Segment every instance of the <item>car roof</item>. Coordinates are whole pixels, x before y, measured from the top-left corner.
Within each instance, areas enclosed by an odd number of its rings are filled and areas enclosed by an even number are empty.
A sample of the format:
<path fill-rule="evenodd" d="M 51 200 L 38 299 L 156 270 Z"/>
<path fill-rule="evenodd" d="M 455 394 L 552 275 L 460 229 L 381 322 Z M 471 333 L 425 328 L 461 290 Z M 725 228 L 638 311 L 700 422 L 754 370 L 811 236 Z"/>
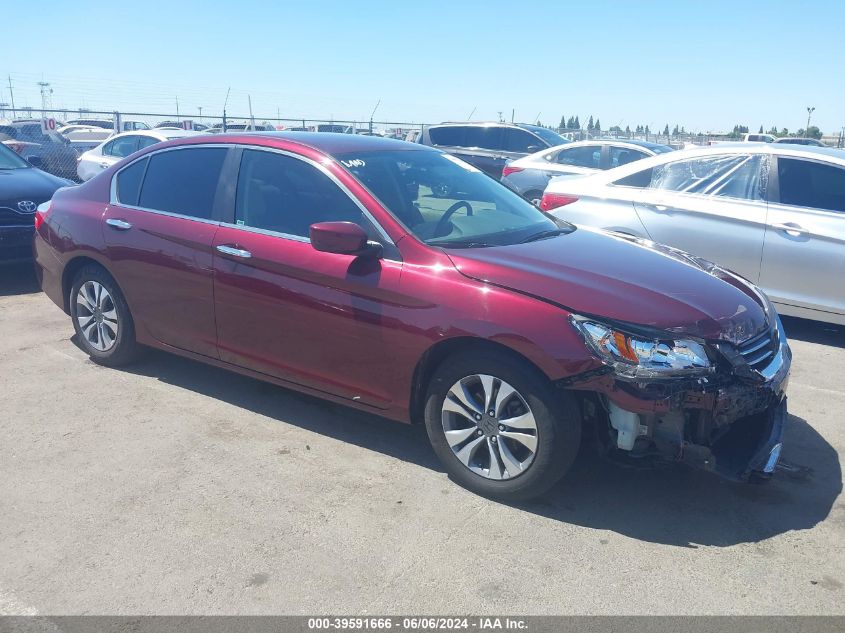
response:
<path fill-rule="evenodd" d="M 221 134 L 210 137 L 216 142 L 236 142 L 246 138 L 264 138 L 291 141 L 304 145 L 330 155 L 358 152 L 409 150 L 418 151 L 438 151 L 422 145 L 384 137 L 367 135 L 324 132 L 254 131 L 231 134 Z"/>

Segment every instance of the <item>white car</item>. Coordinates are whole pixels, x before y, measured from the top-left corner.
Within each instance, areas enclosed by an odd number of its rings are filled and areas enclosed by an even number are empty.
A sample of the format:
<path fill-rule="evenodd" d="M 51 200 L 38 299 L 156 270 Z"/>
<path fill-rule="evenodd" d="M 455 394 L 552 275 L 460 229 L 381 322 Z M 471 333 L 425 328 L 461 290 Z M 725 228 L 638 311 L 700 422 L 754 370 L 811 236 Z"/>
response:
<path fill-rule="evenodd" d="M 188 131 L 175 129 L 154 129 L 149 130 L 121 133 L 111 137 L 94 148 L 83 153 L 78 159 L 77 174 L 82 181 L 87 181 L 99 173 L 133 153 L 139 150 L 164 141 L 201 134 L 201 132 Z"/>
<path fill-rule="evenodd" d="M 593 175 L 554 178 L 545 190 L 540 208 L 561 219 L 670 245 L 740 274 L 765 291 L 781 314 L 845 325 L 845 151 L 788 144 L 748 142 L 658 155 Z M 677 287 L 679 295 L 687 292 L 682 286 Z"/>

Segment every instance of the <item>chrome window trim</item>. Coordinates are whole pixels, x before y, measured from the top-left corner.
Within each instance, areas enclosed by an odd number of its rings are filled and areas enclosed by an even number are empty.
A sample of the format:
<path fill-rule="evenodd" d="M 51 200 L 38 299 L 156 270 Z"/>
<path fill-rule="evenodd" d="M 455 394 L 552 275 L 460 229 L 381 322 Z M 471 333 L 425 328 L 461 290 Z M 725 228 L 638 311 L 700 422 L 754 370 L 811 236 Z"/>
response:
<path fill-rule="evenodd" d="M 160 153 L 196 148 L 233 148 L 250 149 L 280 154 L 300 160 L 316 168 L 325 175 L 360 209 L 363 214 L 373 225 L 381 237 L 395 248 L 396 244 L 370 212 L 335 175 L 330 172 L 326 166 L 314 160 L 291 151 L 260 145 L 240 143 L 200 143 L 188 145 L 156 149 L 142 155 L 132 161 L 115 172 L 111 179 L 109 204 L 170 217 L 186 219 L 204 223 L 244 230 L 250 232 L 302 242 L 310 243 L 310 238 L 271 231 L 254 227 L 208 219 L 121 203 L 117 196 L 117 178 L 123 170 L 127 169 L 139 161 Z"/>
<path fill-rule="evenodd" d="M 240 148 L 274 153 L 279 154 L 300 160 L 314 167 L 326 176 L 360 209 L 363 214 L 373 225 L 380 236 L 393 246 L 396 245 L 380 224 L 369 211 L 337 177 L 329 171 L 327 167 L 319 162 L 302 155 L 287 150 L 259 145 L 237 143 L 232 145 Z M 300 241 L 304 240 L 310 243 L 310 238 L 301 236 L 292 236 Z M 288 235 L 270 231 L 266 231 L 267 234 L 280 235 Z M 245 228 L 245 225 L 230 225 L 236 228 Z M 334 158 L 328 157 L 334 162 Z"/>
<path fill-rule="evenodd" d="M 234 224 L 226 222 L 219 222 L 220 226 L 268 236 L 281 238 L 302 243 L 309 243 L 311 242 L 310 238 L 291 234 L 283 233 L 265 229 L 243 225 Z"/>

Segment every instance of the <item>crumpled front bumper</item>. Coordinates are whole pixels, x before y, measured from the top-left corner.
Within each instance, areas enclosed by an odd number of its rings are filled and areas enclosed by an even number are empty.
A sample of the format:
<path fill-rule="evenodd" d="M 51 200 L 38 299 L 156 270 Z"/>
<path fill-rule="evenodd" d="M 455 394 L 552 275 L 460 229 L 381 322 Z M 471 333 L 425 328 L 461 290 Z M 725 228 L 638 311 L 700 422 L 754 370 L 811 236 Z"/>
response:
<path fill-rule="evenodd" d="M 776 354 L 765 368 L 753 371 L 723 372 L 705 379 L 638 382 L 622 379 L 612 373 L 593 376 L 582 382 L 561 384 L 563 388 L 595 392 L 603 406 L 585 406 L 585 418 L 596 417 L 599 429 L 607 429 L 603 442 L 610 454 L 624 460 L 678 462 L 709 471 L 734 481 L 758 480 L 770 477 L 779 461 L 787 418 L 787 399 L 785 394 L 791 369 L 791 352 L 785 337 L 781 337 Z M 628 433 L 628 441 L 623 448 L 622 432 Z"/>

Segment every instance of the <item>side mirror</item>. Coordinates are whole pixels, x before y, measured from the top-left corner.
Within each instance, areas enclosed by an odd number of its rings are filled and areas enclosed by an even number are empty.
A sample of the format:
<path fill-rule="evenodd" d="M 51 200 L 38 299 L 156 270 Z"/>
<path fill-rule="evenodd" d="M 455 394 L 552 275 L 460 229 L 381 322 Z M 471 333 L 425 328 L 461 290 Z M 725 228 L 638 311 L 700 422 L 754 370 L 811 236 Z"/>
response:
<path fill-rule="evenodd" d="M 352 222 L 340 221 L 338 222 L 324 222 L 312 224 L 309 230 L 309 234 L 312 246 L 316 251 L 359 256 L 380 256 L 382 249 L 381 244 L 368 241 L 368 236 L 362 227 Z"/>
<path fill-rule="evenodd" d="M 39 168 L 43 165 L 43 161 L 41 157 L 39 156 L 31 156 L 27 158 L 27 160 L 33 167 Z"/>

